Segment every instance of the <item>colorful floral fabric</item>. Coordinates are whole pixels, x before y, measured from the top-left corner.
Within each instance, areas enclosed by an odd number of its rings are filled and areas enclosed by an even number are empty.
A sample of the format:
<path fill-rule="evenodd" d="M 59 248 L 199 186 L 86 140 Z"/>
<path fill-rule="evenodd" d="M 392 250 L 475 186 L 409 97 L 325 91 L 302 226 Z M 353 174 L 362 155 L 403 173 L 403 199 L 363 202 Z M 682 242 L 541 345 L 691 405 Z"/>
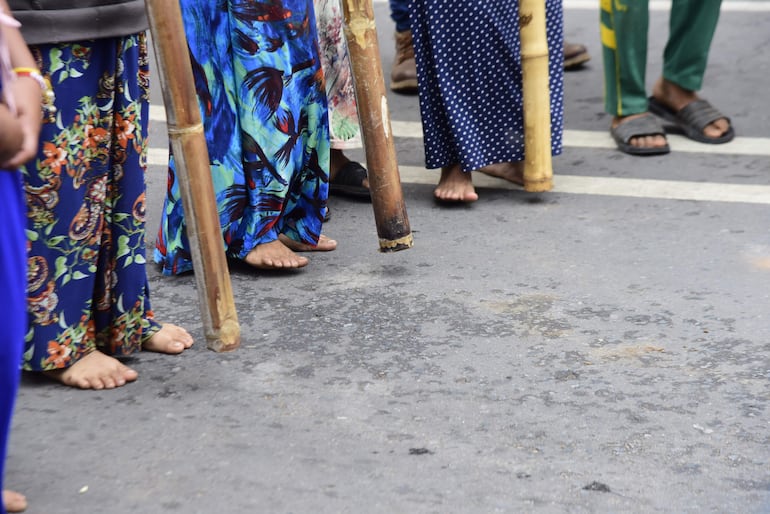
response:
<path fill-rule="evenodd" d="M 242 260 L 255 246 L 275 240 L 282 233 L 297 241 L 315 245 L 320 235 L 328 194 L 329 141 L 326 97 L 316 38 L 316 26 L 311 0 L 285 0 L 281 2 L 180 0 L 206 138 L 223 239 L 228 256 Z M 192 270 L 192 261 L 173 154 L 169 166 L 168 188 L 155 255 L 166 275 Z"/>
<path fill-rule="evenodd" d="M 161 327 L 152 319 L 145 265 L 145 194 L 146 144 L 149 94 L 147 41 L 144 33 L 132 36 L 71 43 L 33 46 L 32 50 L 43 73 L 49 77 L 55 89 L 57 113 L 45 120 L 41 134 L 41 149 L 35 161 L 24 170 L 29 222 L 28 291 L 29 331 L 27 335 L 24 368 L 30 370 L 50 370 L 67 367 L 96 348 L 109 355 L 125 355 L 141 348 L 141 343 Z"/>
<path fill-rule="evenodd" d="M 326 82 L 326 89 L 329 106 L 329 117 L 331 148 L 342 150 L 361 146 L 360 132 L 357 113 L 355 92 L 349 53 L 343 30 L 343 16 L 339 0 L 314 0 L 318 31 L 321 60 Z"/>

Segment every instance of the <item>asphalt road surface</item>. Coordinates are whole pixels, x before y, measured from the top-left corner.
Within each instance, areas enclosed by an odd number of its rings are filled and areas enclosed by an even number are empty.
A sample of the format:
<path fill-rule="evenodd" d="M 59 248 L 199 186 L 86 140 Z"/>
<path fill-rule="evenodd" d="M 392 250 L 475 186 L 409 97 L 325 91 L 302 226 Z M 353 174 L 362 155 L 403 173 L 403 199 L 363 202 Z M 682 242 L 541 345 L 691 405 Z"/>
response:
<path fill-rule="evenodd" d="M 140 380 L 115 391 L 81 392 L 26 376 L 21 387 L 7 469 L 7 486 L 27 493 L 30 514 L 283 513 L 648 513 L 770 513 L 770 129 L 770 1 L 725 1 L 702 94 L 731 117 L 739 137 L 725 146 L 698 145 L 673 136 L 671 155 L 638 159 L 616 152 L 608 134 L 609 117 L 602 112 L 602 83 L 597 2 L 565 1 L 567 39 L 588 44 L 593 58 L 583 70 L 567 74 L 565 152 L 555 160 L 555 191 L 533 195 L 491 179 L 478 181 L 480 200 L 473 205 L 447 209 L 431 200 L 437 172 L 424 170 L 417 97 L 389 96 L 407 208 L 415 238 L 413 249 L 393 254 L 379 253 L 372 210 L 369 204 L 333 197 L 327 234 L 339 241 L 338 251 L 310 256 L 310 266 L 294 274 L 260 273 L 234 265 L 231 274 L 242 333 L 241 349 L 221 355 L 205 349 L 194 276 L 162 277 L 154 265 L 148 268 L 157 318 L 186 326 L 198 340 L 194 348 L 177 357 L 143 353 L 130 360 Z M 148 238 L 153 241 L 165 187 L 166 136 L 161 96 L 155 89 L 148 191 Z M 648 83 L 656 79 L 667 31 L 665 4 L 653 2 Z M 392 28 L 385 3 L 375 3 L 385 70 L 393 56 Z"/>

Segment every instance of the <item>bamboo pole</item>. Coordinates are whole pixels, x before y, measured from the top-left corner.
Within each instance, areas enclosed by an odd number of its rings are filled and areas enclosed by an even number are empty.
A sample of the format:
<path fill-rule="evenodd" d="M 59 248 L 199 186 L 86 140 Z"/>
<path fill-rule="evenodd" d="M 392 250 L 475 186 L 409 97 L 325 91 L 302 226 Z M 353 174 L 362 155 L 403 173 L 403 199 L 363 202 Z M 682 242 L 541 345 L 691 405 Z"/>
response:
<path fill-rule="evenodd" d="M 532 192 L 541 192 L 551 190 L 553 186 L 552 179 L 553 174 L 551 148 L 550 98 L 549 91 L 549 58 L 546 34 L 546 13 L 544 0 L 520 0 L 519 7 L 522 69 L 523 83 L 523 104 L 525 145 L 524 184 L 525 190 Z"/>
<path fill-rule="evenodd" d="M 372 202 L 381 251 L 396 251 L 410 248 L 414 243 L 405 207 L 398 168 L 378 44 L 372 0 L 343 0 L 344 29 L 350 54 L 362 137 L 364 143 Z"/>
<path fill-rule="evenodd" d="M 217 352 L 235 350 L 240 344 L 240 331 L 226 259 L 209 164 L 209 157 L 195 89 L 187 44 L 178 0 L 146 0 L 146 6 L 165 104 L 169 139 L 174 156 L 185 215 L 205 335 L 208 347 Z"/>

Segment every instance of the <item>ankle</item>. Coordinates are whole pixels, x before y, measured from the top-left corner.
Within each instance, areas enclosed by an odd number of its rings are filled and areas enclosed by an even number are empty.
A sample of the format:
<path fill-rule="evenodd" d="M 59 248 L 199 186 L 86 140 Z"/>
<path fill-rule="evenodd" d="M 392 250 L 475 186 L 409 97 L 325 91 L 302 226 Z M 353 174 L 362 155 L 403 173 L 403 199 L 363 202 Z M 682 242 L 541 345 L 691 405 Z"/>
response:
<path fill-rule="evenodd" d="M 696 92 L 691 90 L 686 89 L 679 85 L 667 79 L 660 77 L 656 82 L 653 88 L 653 97 L 659 101 L 667 105 L 675 110 L 679 110 L 697 98 Z"/>
<path fill-rule="evenodd" d="M 350 161 L 344 154 L 342 150 L 338 149 L 331 149 L 330 154 L 330 179 L 333 179 L 342 167 L 346 165 Z"/>
<path fill-rule="evenodd" d="M 408 59 L 414 59 L 414 52 L 412 35 L 411 30 L 400 31 L 395 32 L 396 50 L 396 60 L 398 64 Z"/>

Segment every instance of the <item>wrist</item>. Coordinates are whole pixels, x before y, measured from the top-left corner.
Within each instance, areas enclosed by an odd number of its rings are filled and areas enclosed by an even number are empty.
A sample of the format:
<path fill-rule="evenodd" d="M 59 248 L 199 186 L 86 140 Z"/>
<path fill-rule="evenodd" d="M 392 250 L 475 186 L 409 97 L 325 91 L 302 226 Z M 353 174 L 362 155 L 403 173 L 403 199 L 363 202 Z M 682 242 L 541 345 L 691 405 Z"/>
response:
<path fill-rule="evenodd" d="M 37 68 L 27 67 L 16 67 L 13 70 L 17 78 L 27 77 L 35 81 L 41 90 L 42 108 L 50 113 L 55 113 L 56 109 L 55 104 L 55 94 L 49 80 L 41 74 Z"/>

